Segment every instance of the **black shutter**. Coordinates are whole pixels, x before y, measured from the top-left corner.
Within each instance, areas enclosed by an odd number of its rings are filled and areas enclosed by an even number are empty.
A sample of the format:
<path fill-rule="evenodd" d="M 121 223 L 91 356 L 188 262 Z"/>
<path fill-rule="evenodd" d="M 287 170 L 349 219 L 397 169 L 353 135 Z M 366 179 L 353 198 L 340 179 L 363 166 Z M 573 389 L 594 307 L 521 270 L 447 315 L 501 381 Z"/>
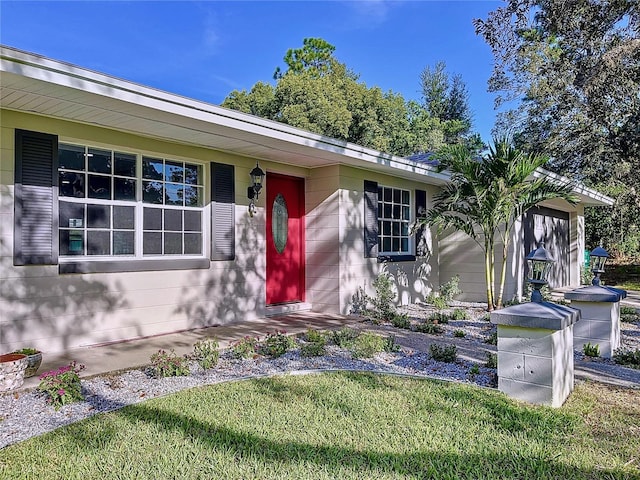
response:
<path fill-rule="evenodd" d="M 58 138 L 53 135 L 15 129 L 15 175 L 14 218 L 14 265 L 55 265 L 58 261 L 58 187 L 57 164 Z"/>
<path fill-rule="evenodd" d="M 234 166 L 225 164 L 215 163 L 211 163 L 212 192 L 211 190 L 212 237 L 211 260 L 235 260 L 235 196 L 234 173 Z"/>
<path fill-rule="evenodd" d="M 425 235 L 426 226 L 419 224 L 420 219 L 424 219 L 426 217 L 427 207 L 427 192 L 423 190 L 415 190 L 415 204 L 416 234 L 415 240 L 416 250 L 416 256 L 425 256 L 429 253 Z"/>
<path fill-rule="evenodd" d="M 378 185 L 376 182 L 364 180 L 364 254 L 365 258 L 376 258 L 378 255 Z"/>

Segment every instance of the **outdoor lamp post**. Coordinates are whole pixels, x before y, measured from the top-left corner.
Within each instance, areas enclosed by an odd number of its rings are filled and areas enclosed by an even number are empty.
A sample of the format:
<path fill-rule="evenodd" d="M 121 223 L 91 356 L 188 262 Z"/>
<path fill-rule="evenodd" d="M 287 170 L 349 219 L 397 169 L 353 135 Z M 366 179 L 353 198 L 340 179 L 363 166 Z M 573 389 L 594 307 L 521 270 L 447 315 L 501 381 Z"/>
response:
<path fill-rule="evenodd" d="M 603 272 L 604 274 L 604 267 L 606 262 L 609 257 L 608 253 L 605 249 L 598 245 L 590 254 L 592 261 L 592 271 L 594 275 L 592 281 L 592 285 L 597 286 L 601 286 L 601 281 L 600 277 Z"/>
<path fill-rule="evenodd" d="M 528 265 L 528 281 L 533 285 L 533 290 L 530 301 L 538 303 L 543 301 L 540 289 L 546 284 L 549 271 L 552 265 L 555 261 L 544 247 L 544 242 L 541 242 L 536 250 L 529 253 L 526 258 Z"/>
<path fill-rule="evenodd" d="M 250 201 L 249 204 L 249 213 L 252 218 L 256 211 L 255 201 L 258 199 L 263 183 L 265 177 L 265 173 L 259 166 L 258 161 L 255 167 L 251 170 L 250 174 L 251 180 L 251 184 L 248 188 L 247 195 Z"/>

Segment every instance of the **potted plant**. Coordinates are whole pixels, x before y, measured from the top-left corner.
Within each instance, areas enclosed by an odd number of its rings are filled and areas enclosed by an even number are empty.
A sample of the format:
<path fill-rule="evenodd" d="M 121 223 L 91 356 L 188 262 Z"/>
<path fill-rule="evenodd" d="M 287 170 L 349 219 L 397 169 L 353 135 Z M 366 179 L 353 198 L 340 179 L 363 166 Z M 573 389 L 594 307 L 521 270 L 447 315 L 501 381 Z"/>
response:
<path fill-rule="evenodd" d="M 9 391 L 19 387 L 23 384 L 24 378 L 24 374 L 27 363 L 27 356 L 23 354 L 11 353 L 0 355 L 0 392 Z"/>
<path fill-rule="evenodd" d="M 22 354 L 27 356 L 27 366 L 25 371 L 24 378 L 28 378 L 35 375 L 42 362 L 42 352 L 36 349 L 32 348 L 24 348 L 11 353 L 18 354 Z"/>

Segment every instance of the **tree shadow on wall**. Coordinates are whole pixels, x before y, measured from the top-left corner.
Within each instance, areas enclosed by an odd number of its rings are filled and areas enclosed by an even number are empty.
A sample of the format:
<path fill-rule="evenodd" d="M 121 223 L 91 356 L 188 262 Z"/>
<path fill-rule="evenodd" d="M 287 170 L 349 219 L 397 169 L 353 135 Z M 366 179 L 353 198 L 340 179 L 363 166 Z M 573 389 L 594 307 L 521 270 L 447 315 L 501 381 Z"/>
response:
<path fill-rule="evenodd" d="M 265 273 L 264 215 L 259 213 L 252 218 L 245 214 L 241 215 L 235 229 L 236 241 L 236 249 L 235 260 L 221 261 L 212 261 L 211 266 L 208 270 L 193 271 L 189 279 L 188 286 L 184 286 L 180 296 L 181 300 L 173 313 L 187 316 L 188 328 L 225 325 L 240 321 L 263 316 L 263 306 L 265 295 Z"/>
<path fill-rule="evenodd" d="M 123 287 L 117 282 L 111 285 L 101 281 L 92 279 L 85 275 L 58 275 L 58 266 L 13 266 L 13 246 L 9 237 L 0 237 L 0 340 L 3 350 L 25 347 L 32 347 L 47 350 L 51 348 L 61 351 L 69 349 L 107 322 L 108 314 L 128 306 L 122 298 Z M 0 210 L 5 211 L 13 208 L 12 194 L 6 185 L 0 185 Z M 97 343 L 106 339 L 96 339 L 91 343 Z"/>

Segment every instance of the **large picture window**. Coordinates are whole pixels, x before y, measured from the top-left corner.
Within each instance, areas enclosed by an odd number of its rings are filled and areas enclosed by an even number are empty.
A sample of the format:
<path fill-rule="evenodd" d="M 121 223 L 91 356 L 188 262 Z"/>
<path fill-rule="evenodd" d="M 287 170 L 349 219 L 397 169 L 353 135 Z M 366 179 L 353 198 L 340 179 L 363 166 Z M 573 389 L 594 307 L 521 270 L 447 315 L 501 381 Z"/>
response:
<path fill-rule="evenodd" d="M 410 254 L 412 247 L 412 238 L 410 234 L 411 210 L 411 200 L 409 191 L 390 187 L 378 186 L 378 254 L 387 255 Z"/>
<path fill-rule="evenodd" d="M 197 164 L 169 159 L 145 157 L 136 154 L 61 143 L 58 150 L 59 202 L 59 250 L 61 256 L 112 257 L 128 257 L 137 258 L 159 256 L 186 255 L 203 256 L 203 206 L 204 190 L 203 167 Z"/>

